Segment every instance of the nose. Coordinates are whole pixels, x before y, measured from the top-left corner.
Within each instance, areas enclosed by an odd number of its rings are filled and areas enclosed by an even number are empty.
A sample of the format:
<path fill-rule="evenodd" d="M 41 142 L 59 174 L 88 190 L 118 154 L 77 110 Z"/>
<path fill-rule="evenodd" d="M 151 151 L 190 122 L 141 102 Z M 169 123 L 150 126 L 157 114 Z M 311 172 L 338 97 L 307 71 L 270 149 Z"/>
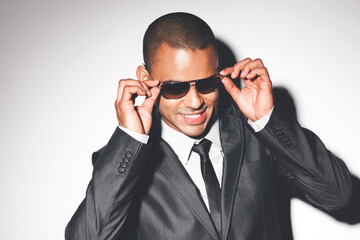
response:
<path fill-rule="evenodd" d="M 204 100 L 201 95 L 196 89 L 194 82 L 190 87 L 189 91 L 186 96 L 185 96 L 183 101 L 186 107 L 188 107 L 194 109 L 200 109 L 202 106 L 204 102 Z"/>

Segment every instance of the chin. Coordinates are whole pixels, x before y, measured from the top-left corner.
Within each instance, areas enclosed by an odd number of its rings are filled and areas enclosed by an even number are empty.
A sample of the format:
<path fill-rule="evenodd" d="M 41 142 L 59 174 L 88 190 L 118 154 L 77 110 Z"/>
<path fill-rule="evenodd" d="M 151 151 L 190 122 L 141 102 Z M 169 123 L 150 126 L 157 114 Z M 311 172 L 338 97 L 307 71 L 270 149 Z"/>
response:
<path fill-rule="evenodd" d="M 206 127 L 207 124 L 203 123 L 205 124 L 202 124 L 194 126 L 187 126 L 187 127 L 182 129 L 181 132 L 190 137 L 195 138 L 201 138 L 201 137 L 205 131 Z"/>

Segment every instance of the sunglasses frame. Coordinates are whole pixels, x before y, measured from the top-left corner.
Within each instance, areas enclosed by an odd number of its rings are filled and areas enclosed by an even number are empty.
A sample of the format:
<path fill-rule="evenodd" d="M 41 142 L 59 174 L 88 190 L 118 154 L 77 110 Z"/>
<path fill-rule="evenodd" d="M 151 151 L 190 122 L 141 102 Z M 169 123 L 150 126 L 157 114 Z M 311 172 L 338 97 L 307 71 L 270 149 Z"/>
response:
<path fill-rule="evenodd" d="M 186 81 L 175 81 L 171 80 L 163 82 L 163 83 L 158 85 L 157 87 L 159 87 L 161 96 L 162 96 L 166 99 L 171 100 L 177 100 L 185 96 L 186 96 L 189 91 L 191 86 L 195 86 L 196 90 L 200 93 L 202 94 L 206 94 L 217 91 L 219 88 L 219 87 L 221 80 L 214 90 L 207 93 L 202 93 L 201 90 L 200 92 L 196 86 L 197 82 L 202 81 L 211 80 L 209 79 L 218 78 L 222 79 L 222 76 L 217 73 L 209 77 L 203 79 L 199 79 Z M 183 83 L 188 83 L 189 87 L 188 89 L 184 94 L 184 95 L 177 98 L 168 98 L 163 94 L 163 90 L 162 90 L 164 86 L 168 85 L 181 84 L 185 84 Z"/>

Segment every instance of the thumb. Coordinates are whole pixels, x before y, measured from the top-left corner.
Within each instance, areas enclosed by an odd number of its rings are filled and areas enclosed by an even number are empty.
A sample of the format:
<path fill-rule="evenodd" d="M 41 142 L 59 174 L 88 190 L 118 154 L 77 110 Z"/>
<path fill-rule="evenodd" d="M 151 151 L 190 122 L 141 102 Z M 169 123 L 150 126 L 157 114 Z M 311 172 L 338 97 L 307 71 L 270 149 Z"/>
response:
<path fill-rule="evenodd" d="M 153 109 L 153 107 L 155 103 L 157 98 L 158 98 L 160 91 L 161 90 L 157 87 L 153 87 L 150 91 L 151 91 L 151 97 L 146 98 L 141 106 L 143 108 L 146 110 L 151 113 Z"/>
<path fill-rule="evenodd" d="M 223 86 L 224 84 L 225 89 L 231 96 L 235 101 L 238 99 L 241 93 L 241 91 L 230 78 L 226 77 L 223 77 L 222 80 Z"/>

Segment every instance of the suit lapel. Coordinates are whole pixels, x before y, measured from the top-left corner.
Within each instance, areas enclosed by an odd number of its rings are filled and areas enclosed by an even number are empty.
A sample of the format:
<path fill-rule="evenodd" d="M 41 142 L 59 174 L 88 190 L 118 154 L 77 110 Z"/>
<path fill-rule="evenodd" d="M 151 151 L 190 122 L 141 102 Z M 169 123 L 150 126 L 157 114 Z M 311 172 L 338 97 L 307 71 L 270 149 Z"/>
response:
<path fill-rule="evenodd" d="M 244 138 L 244 129 L 242 124 L 242 120 L 231 115 L 225 113 L 220 115 L 220 134 L 221 142 L 224 154 L 224 161 L 222 183 L 222 194 L 221 199 L 222 207 L 221 205 L 222 213 L 222 226 L 223 240 L 227 237 L 229 230 L 237 185 L 241 167 L 243 162 Z"/>
<path fill-rule="evenodd" d="M 169 182 L 169 186 L 171 186 L 179 197 L 195 216 L 213 236 L 216 239 L 220 239 L 219 235 L 208 211 L 203 201 L 197 188 L 184 168 L 177 156 L 170 147 L 164 140 L 160 139 L 159 143 L 159 147 L 160 153 L 159 152 L 160 164 L 158 170 L 165 178 Z"/>

